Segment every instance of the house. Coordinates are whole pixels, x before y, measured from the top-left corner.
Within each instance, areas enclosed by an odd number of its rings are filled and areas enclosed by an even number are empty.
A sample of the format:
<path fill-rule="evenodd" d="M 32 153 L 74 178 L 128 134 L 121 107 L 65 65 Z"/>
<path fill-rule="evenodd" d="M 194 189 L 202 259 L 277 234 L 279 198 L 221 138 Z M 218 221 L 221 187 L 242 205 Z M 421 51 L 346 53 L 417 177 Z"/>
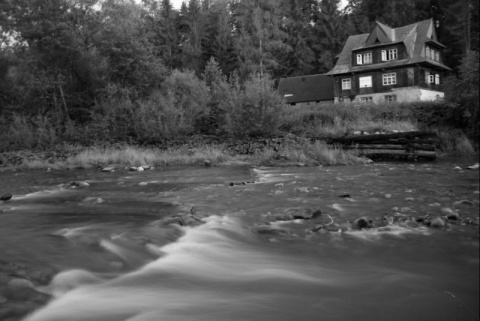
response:
<path fill-rule="evenodd" d="M 326 74 L 334 77 L 334 102 L 351 101 L 369 101 L 378 102 L 432 100 L 443 98 L 444 94 L 441 90 L 440 86 L 446 73 L 452 70 L 443 64 L 442 50 L 446 47 L 438 42 L 433 20 L 431 19 L 398 28 L 392 28 L 377 21 L 372 33 L 354 35 L 349 37 L 333 69 Z"/>
<path fill-rule="evenodd" d="M 333 81 L 332 77 L 321 74 L 316 75 L 284 78 L 280 79 L 278 90 L 280 94 L 284 97 L 286 103 L 290 105 L 302 106 L 311 105 L 318 105 L 326 103 L 334 103 Z"/>

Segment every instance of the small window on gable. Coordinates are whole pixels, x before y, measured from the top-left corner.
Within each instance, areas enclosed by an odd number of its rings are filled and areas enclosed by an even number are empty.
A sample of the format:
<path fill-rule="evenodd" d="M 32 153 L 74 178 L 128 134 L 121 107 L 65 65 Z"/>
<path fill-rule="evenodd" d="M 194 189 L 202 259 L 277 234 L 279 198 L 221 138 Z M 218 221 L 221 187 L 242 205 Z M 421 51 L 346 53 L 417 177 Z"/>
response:
<path fill-rule="evenodd" d="M 387 59 L 387 52 L 386 50 L 382 50 L 381 54 L 382 58 L 382 61 L 386 61 Z"/>

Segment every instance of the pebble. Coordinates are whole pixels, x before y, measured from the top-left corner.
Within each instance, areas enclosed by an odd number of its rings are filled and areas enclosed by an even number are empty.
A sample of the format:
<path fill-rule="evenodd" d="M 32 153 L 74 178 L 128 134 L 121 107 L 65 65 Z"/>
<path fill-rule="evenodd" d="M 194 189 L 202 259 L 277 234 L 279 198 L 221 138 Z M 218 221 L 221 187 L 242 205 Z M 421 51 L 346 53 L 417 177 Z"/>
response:
<path fill-rule="evenodd" d="M 148 182 L 141 182 L 137 185 L 142 186 L 144 186 L 148 185 Z"/>
<path fill-rule="evenodd" d="M 412 197 L 409 197 L 405 198 L 405 201 L 410 201 L 408 202 L 414 201 L 414 198 Z"/>
<path fill-rule="evenodd" d="M 115 167 L 105 167 L 100 171 L 105 172 L 113 172 L 115 171 Z"/>
<path fill-rule="evenodd" d="M 392 194 L 385 194 L 385 198 L 389 199 L 392 198 Z"/>

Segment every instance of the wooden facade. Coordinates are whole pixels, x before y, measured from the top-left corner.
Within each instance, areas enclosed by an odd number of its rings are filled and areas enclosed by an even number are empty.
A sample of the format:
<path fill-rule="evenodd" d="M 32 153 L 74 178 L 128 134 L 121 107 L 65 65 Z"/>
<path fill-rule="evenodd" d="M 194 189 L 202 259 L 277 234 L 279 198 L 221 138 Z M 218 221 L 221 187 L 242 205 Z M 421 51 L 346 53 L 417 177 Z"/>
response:
<path fill-rule="evenodd" d="M 441 85 L 446 74 L 450 69 L 443 64 L 442 51 L 445 47 L 437 41 L 433 22 L 431 19 L 414 24 L 394 29 L 377 22 L 376 28 L 369 34 L 356 35 L 349 37 L 334 68 L 328 74 L 334 78 L 334 91 L 335 101 L 356 100 L 386 101 L 427 100 L 437 99 L 443 97 Z"/>

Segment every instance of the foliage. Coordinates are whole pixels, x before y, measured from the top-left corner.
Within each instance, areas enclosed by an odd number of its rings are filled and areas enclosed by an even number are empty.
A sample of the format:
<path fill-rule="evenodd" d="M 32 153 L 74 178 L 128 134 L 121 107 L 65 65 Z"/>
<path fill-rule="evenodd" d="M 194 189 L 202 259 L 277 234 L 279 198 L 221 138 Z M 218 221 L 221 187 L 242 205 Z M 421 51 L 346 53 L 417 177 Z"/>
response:
<path fill-rule="evenodd" d="M 480 122 L 479 103 L 479 74 L 480 70 L 479 65 L 479 52 L 471 51 L 468 56 L 462 59 L 462 63 L 459 68 L 459 73 L 458 77 L 452 76 L 446 79 L 444 84 L 446 99 L 453 104 L 449 111 L 449 117 L 451 122 L 460 128 L 464 128 L 468 134 L 479 140 L 479 128 Z"/>
<path fill-rule="evenodd" d="M 226 118 L 226 128 L 228 133 L 238 137 L 264 135 L 266 136 L 274 134 L 280 124 L 280 113 L 283 106 L 281 97 L 274 88 L 272 80 L 267 77 L 262 78 L 260 75 L 255 75 L 245 82 L 244 86 L 241 86 L 234 80 L 231 86 L 230 98 L 225 102 Z"/>

